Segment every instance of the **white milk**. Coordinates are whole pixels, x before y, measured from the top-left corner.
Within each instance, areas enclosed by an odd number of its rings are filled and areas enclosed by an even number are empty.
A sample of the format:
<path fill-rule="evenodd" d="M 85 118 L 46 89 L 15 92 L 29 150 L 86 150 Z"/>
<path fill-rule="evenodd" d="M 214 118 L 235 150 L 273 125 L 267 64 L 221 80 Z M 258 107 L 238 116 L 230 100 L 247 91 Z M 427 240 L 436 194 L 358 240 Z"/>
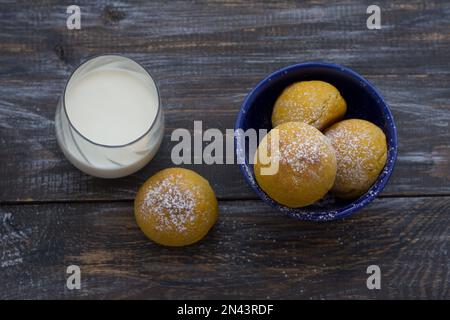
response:
<path fill-rule="evenodd" d="M 100 177 L 111 178 L 124 176 L 132 173 L 143 167 L 155 154 L 161 142 L 163 135 L 163 121 L 159 103 L 159 97 L 156 85 L 153 80 L 145 70 L 135 62 L 127 58 L 116 56 L 101 56 L 88 61 L 76 70 L 68 82 L 63 99 L 60 103 L 56 116 L 56 127 L 58 142 L 66 157 L 79 169 L 89 174 Z"/>
<path fill-rule="evenodd" d="M 137 139 L 147 132 L 156 116 L 158 109 L 158 97 L 137 74 L 128 71 L 109 69 L 100 69 L 90 72 L 85 76 L 70 84 L 66 91 L 65 101 L 67 114 L 73 126 L 84 136 L 96 143 L 111 146 L 124 145 Z"/>

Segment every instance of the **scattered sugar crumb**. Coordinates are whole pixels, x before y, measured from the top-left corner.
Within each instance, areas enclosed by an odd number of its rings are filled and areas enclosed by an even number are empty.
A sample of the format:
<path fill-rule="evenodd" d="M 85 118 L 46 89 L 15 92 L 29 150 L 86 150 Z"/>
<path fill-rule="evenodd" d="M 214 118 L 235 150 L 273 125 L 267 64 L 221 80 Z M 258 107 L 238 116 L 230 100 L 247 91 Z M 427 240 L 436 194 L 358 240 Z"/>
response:
<path fill-rule="evenodd" d="M 158 222 L 155 227 L 158 230 L 174 231 L 180 233 L 185 233 L 187 224 L 192 223 L 196 220 L 195 210 L 200 193 L 196 192 L 196 188 L 192 189 L 191 185 L 189 189 L 182 181 L 183 177 L 178 174 L 173 174 L 166 177 L 158 183 L 153 186 L 148 190 L 142 203 L 144 215 L 144 219 L 149 219 L 151 215 L 153 220 Z"/>

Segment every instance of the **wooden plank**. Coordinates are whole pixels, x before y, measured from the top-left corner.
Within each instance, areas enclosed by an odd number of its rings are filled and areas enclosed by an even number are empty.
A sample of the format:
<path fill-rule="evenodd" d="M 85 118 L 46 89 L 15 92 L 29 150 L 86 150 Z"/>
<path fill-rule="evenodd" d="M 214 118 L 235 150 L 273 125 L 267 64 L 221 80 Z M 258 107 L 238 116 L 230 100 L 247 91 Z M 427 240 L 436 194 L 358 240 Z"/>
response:
<path fill-rule="evenodd" d="M 379 199 L 361 213 L 342 221 L 327 223 L 306 223 L 281 215 L 259 201 L 221 201 L 219 222 L 202 242 L 183 248 L 165 248 L 148 241 L 135 224 L 132 206 L 130 202 L 102 203 L 23 205 L 0 206 L 0 299 L 29 298 L 175 298 L 179 299 L 232 298 L 312 299 L 357 298 L 408 298 L 450 299 L 450 275 L 449 255 L 450 225 L 450 198 L 445 197 Z M 82 275 L 82 289 L 76 292 L 65 289 L 66 267 L 72 264 L 79 265 Z M 373 264 L 381 266 L 381 290 L 368 290 L 366 286 L 366 268 Z"/>
<path fill-rule="evenodd" d="M 450 195 L 450 169 L 449 126 L 450 116 L 449 29 L 450 3 L 439 1 L 393 3 L 380 1 L 385 28 L 379 31 L 368 31 L 365 26 L 365 5 L 348 2 L 319 2 L 259 1 L 193 2 L 187 5 L 183 2 L 133 1 L 112 6 L 99 2 L 80 2 L 82 9 L 82 30 L 69 32 L 65 27 L 66 7 L 55 1 L 44 1 L 30 9 L 11 2 L 3 2 L 0 14 L 0 150 L 0 202 L 97 199 L 132 199 L 138 186 L 157 170 L 171 166 L 170 151 L 173 145 L 168 137 L 174 128 L 192 128 L 192 120 L 203 120 L 205 128 L 232 128 L 239 107 L 247 92 L 266 74 L 284 65 L 311 60 L 326 60 L 344 64 L 363 74 L 378 87 L 393 109 L 399 129 L 400 154 L 396 171 L 384 195 Z M 106 181 L 86 176 L 71 166 L 63 157 L 56 145 L 53 120 L 56 102 L 72 69 L 88 56 L 106 52 L 123 53 L 143 63 L 152 73 L 160 86 L 166 115 L 167 130 L 164 146 L 156 159 L 142 171 L 124 179 Z M 255 199 L 235 166 L 194 166 L 193 168 L 210 180 L 220 199 Z"/>
<path fill-rule="evenodd" d="M 330 60 L 350 64 L 362 71 L 374 74 L 448 73 L 445 51 L 448 47 L 450 3 L 441 1 L 403 1 L 394 4 L 387 0 L 379 2 L 383 17 L 383 29 L 378 31 L 369 31 L 366 27 L 366 5 L 354 2 L 306 1 L 295 3 L 288 1 L 191 1 L 188 6 L 184 1 L 130 1 L 112 6 L 101 2 L 79 1 L 82 11 L 82 29 L 77 31 L 66 30 L 66 6 L 54 0 L 42 2 L 30 8 L 14 2 L 3 4 L 1 13 L 2 40 L 2 63 L 10 62 L 5 72 L 28 74 L 30 70 L 47 77 L 49 68 L 59 67 L 59 75 L 68 71 L 87 55 L 108 52 L 126 52 L 133 56 L 144 53 L 146 57 L 144 63 L 149 63 L 155 72 L 169 64 L 188 75 L 195 81 L 195 76 L 203 74 L 206 66 L 214 67 L 217 74 L 260 75 L 272 71 L 273 67 L 306 60 Z M 163 72 L 173 81 L 182 81 L 175 72 Z M 22 62 L 34 62 L 34 65 L 18 64 L 18 53 Z"/>

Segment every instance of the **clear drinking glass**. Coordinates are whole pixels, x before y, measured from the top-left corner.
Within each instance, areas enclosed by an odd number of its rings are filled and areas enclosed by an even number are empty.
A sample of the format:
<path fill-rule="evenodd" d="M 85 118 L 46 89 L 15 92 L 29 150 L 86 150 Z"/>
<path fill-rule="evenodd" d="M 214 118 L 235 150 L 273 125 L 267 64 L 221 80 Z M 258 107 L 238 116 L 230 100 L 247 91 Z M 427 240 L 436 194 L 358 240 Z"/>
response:
<path fill-rule="evenodd" d="M 57 141 L 66 158 L 77 168 L 84 172 L 97 177 L 106 178 L 118 178 L 134 173 L 146 165 L 155 155 L 162 141 L 164 132 L 164 124 L 159 92 L 156 83 L 148 72 L 139 64 L 133 60 L 122 56 L 112 55 L 101 55 L 88 60 L 79 66 L 68 79 L 62 96 L 59 100 L 56 112 L 55 122 Z M 71 87 L 71 82 L 80 81 L 91 72 L 104 67 L 130 72 L 140 78 L 156 98 L 157 109 L 155 118 L 148 119 L 148 130 L 138 138 L 119 145 L 98 143 L 91 137 L 83 135 L 73 124 L 66 109 L 66 96 Z M 125 130 L 131 123 L 124 123 L 123 127 L 116 130 Z M 123 108 L 124 116 L 128 112 L 125 104 Z M 151 104 L 156 101 L 149 101 L 149 107 L 155 108 Z"/>

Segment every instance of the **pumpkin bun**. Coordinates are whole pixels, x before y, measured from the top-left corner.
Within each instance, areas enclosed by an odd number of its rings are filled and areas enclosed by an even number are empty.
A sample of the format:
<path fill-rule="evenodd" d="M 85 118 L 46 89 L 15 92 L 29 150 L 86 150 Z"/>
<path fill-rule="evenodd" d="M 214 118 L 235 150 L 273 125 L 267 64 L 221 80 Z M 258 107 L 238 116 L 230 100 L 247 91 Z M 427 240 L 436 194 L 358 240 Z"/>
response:
<path fill-rule="evenodd" d="M 286 88 L 278 98 L 275 103 L 272 115 L 272 123 L 273 127 L 277 126 L 283 123 L 294 121 L 300 121 L 311 125 L 321 130 L 339 120 L 344 116 L 347 107 L 346 102 L 336 88 L 332 85 L 326 82 L 320 81 L 301 81 L 293 84 Z"/>
<path fill-rule="evenodd" d="M 332 191 L 336 196 L 345 199 L 349 199 L 358 197 L 367 192 L 378 177 L 385 165 L 387 157 L 387 150 L 386 137 L 382 130 L 375 125 L 367 121 L 358 119 L 351 119 L 339 122 L 326 130 L 325 135 L 328 137 L 336 152 L 337 162 L 337 175 Z"/>
<path fill-rule="evenodd" d="M 307 124 L 299 122 L 287 122 L 272 129 L 261 141 L 255 154 L 254 171 L 257 182 L 269 197 L 281 204 L 293 208 L 307 206 L 322 198 L 332 188 L 336 174 L 336 159 L 334 151 L 327 139 L 319 130 Z M 278 138 L 278 147 L 276 141 L 276 134 Z M 278 170 L 267 170 L 273 168 Z"/>
<path fill-rule="evenodd" d="M 149 178 L 138 191 L 134 205 L 135 216 L 137 224 L 147 237 L 161 245 L 170 246 L 183 246 L 192 244 L 202 239 L 216 222 L 218 214 L 218 203 L 214 193 L 208 181 L 193 171 L 181 168 L 170 168 L 161 171 Z"/>

